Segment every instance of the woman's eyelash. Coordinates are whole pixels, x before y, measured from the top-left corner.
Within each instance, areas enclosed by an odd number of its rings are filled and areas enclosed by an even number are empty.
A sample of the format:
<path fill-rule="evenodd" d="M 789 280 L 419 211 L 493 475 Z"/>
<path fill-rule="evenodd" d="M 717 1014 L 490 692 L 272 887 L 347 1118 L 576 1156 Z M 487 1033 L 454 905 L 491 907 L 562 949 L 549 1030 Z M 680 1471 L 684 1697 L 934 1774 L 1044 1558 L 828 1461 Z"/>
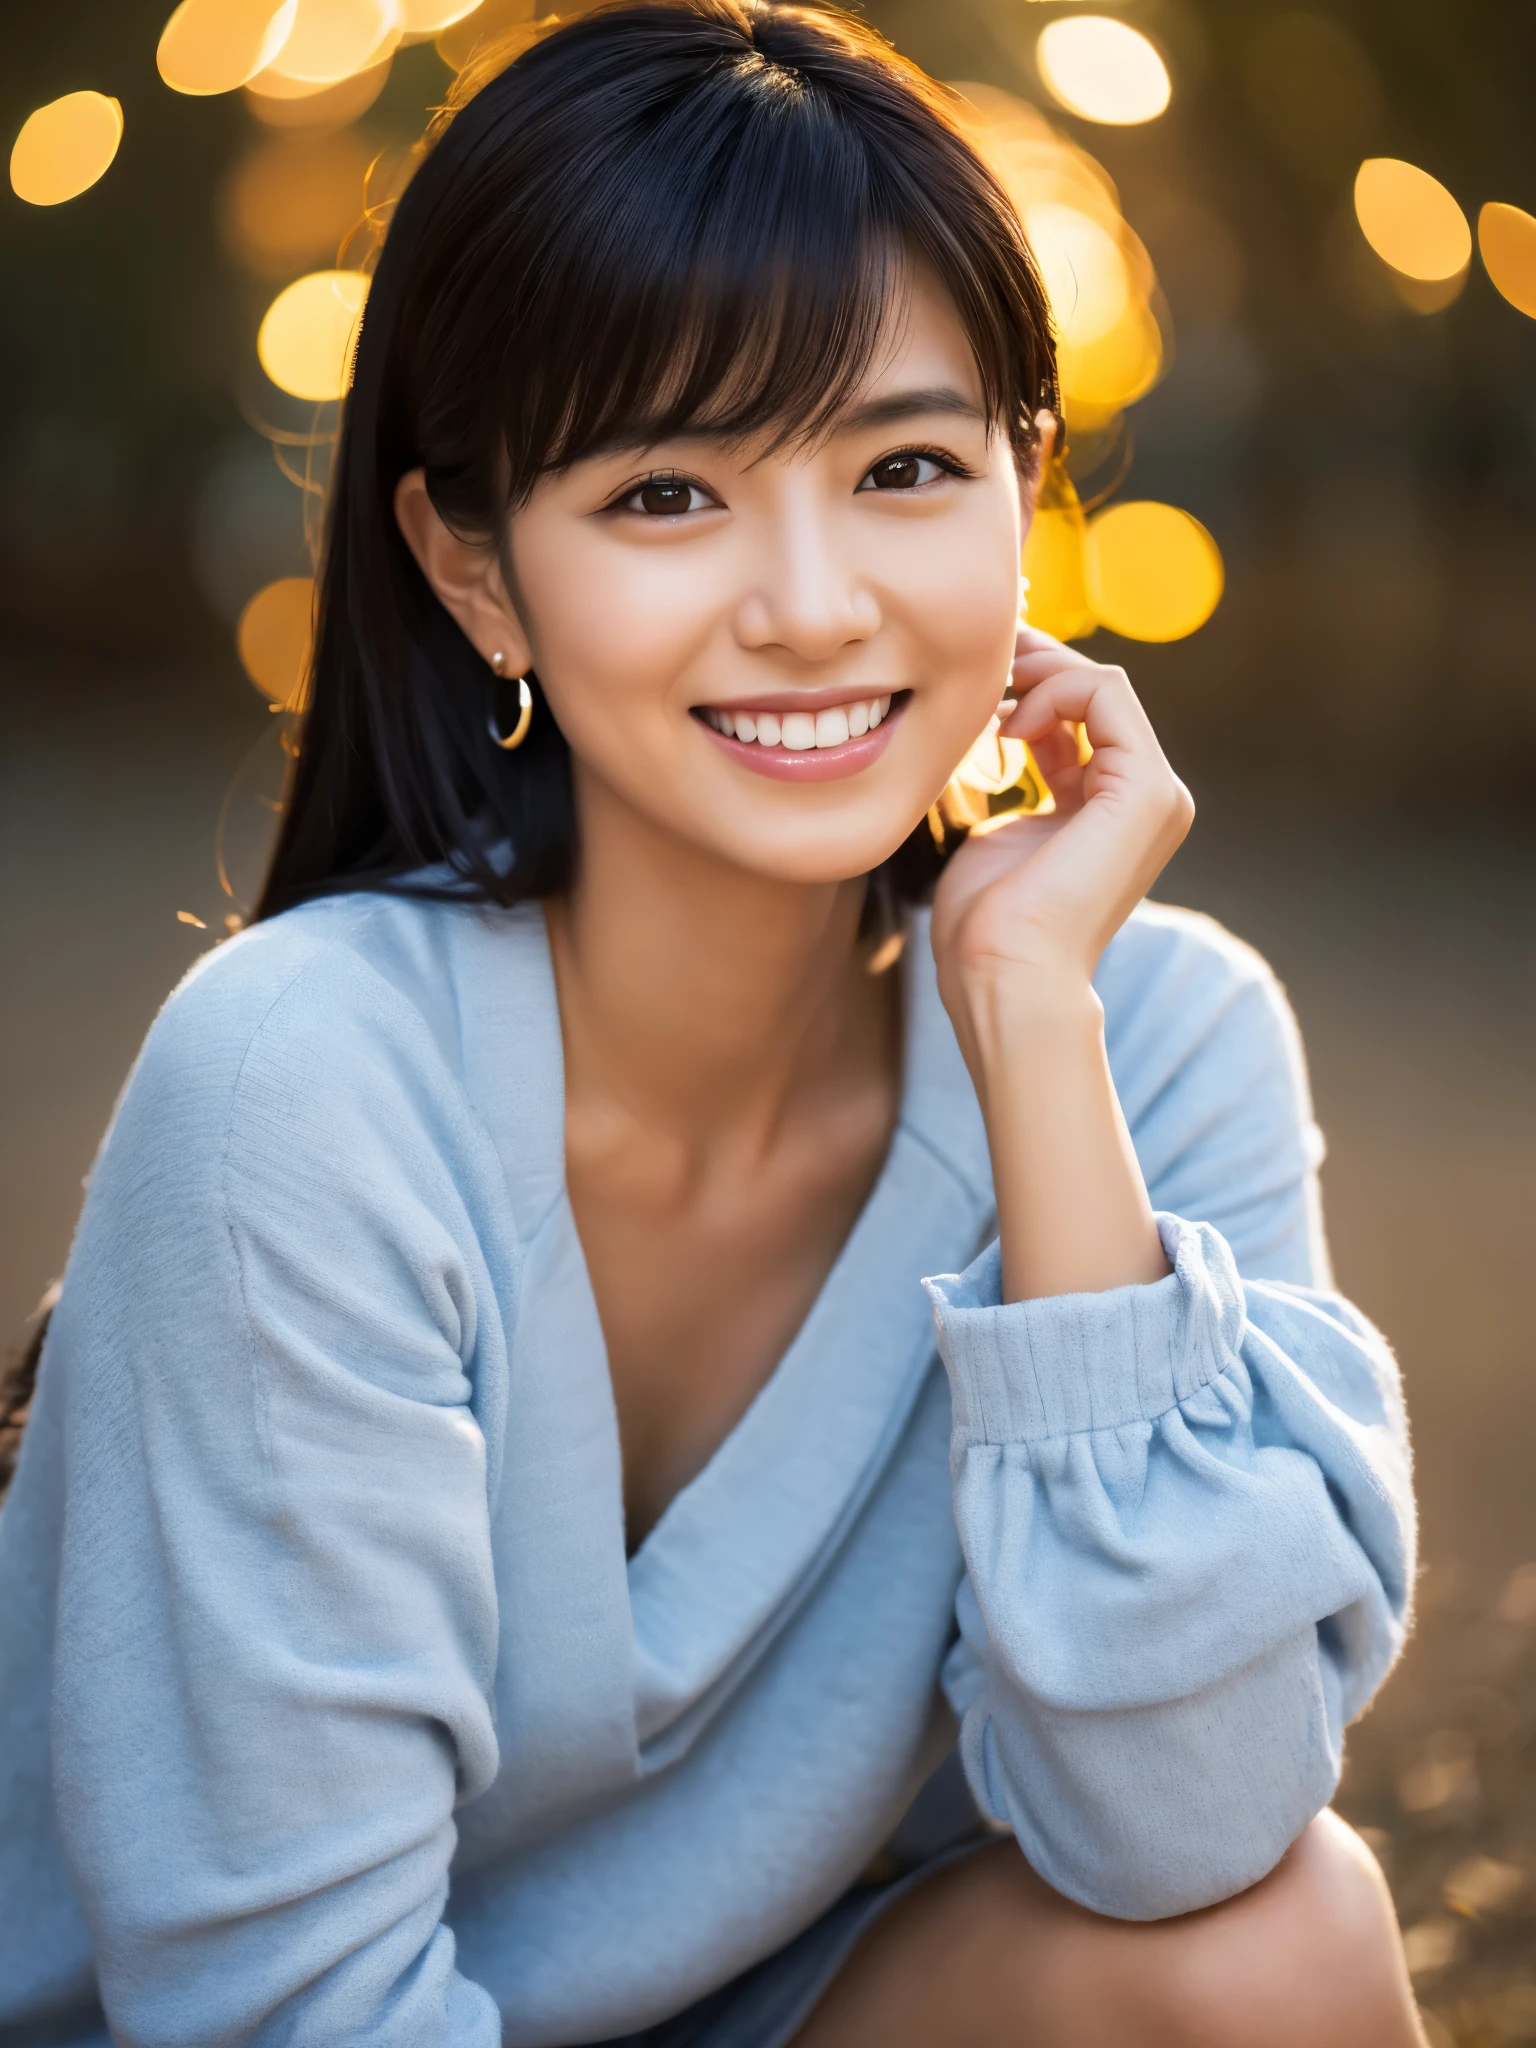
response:
<path fill-rule="evenodd" d="M 970 477 L 978 474 L 974 468 L 949 450 L 934 446 L 916 446 L 896 451 L 898 455 L 913 455 L 933 460 L 948 472 L 957 476 Z"/>
<path fill-rule="evenodd" d="M 960 479 L 973 479 L 979 472 L 948 449 L 929 445 L 909 445 L 888 452 L 871 465 L 865 474 L 870 476 L 887 465 L 915 460 L 929 460 L 947 474 Z"/>

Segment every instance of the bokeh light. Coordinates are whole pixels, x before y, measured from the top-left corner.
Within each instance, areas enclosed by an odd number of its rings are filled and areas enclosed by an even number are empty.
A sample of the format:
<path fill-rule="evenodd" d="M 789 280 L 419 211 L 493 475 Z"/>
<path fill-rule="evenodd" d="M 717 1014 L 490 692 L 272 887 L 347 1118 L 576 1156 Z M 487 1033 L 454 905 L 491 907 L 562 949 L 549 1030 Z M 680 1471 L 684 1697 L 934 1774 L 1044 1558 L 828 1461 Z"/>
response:
<path fill-rule="evenodd" d="M 1118 413 L 1144 396 L 1157 380 L 1163 364 L 1162 333 L 1149 305 L 1142 299 L 1129 304 L 1121 318 L 1109 332 L 1081 344 L 1069 333 L 1062 336 L 1058 350 L 1058 370 L 1068 419 L 1075 430 L 1085 434 L 1103 430 Z"/>
<path fill-rule="evenodd" d="M 32 205 L 51 206 L 74 198 L 98 181 L 114 160 L 124 131 L 120 102 L 93 90 L 70 93 L 36 110 L 25 122 L 16 139 L 10 156 L 10 182 L 17 195 Z"/>
<path fill-rule="evenodd" d="M 1097 623 L 1088 599 L 1084 551 L 1087 523 L 1076 491 L 1061 462 L 1053 462 L 1044 483 L 1022 555 L 1022 570 L 1029 581 L 1026 614 L 1029 623 L 1061 640 L 1080 638 L 1093 632 Z"/>
<path fill-rule="evenodd" d="M 283 77 L 269 68 L 247 83 L 244 97 L 248 110 L 266 126 L 277 128 L 339 128 L 357 119 L 374 104 L 387 82 L 392 64 L 392 54 L 377 64 L 332 85 L 318 87 Z"/>
<path fill-rule="evenodd" d="M 1461 206 L 1442 184 L 1417 166 L 1393 158 L 1370 158 L 1361 164 L 1355 180 L 1354 205 L 1360 228 L 1370 246 L 1387 264 L 1409 278 L 1430 283 L 1454 278 L 1468 266 L 1472 246 L 1471 232 Z"/>
<path fill-rule="evenodd" d="M 298 0 L 296 15 L 289 35 L 266 68 L 277 76 L 313 86 L 333 85 L 379 63 L 399 43 L 402 33 L 399 0 Z"/>
<path fill-rule="evenodd" d="M 1157 281 L 1147 251 L 1123 218 L 1114 184 L 1090 155 L 1057 131 L 1036 110 L 996 89 L 968 84 L 959 88 L 971 106 L 973 137 L 1017 207 L 1039 267 L 1059 339 L 1058 366 L 1068 427 L 1073 433 L 1096 434 L 1155 384 L 1164 359 L 1163 336 L 1151 305 Z"/>
<path fill-rule="evenodd" d="M 1080 344 L 1096 340 L 1114 328 L 1126 311 L 1132 287 L 1116 233 L 1076 207 L 1049 200 L 1023 204 L 1022 215 L 1026 233 L 1036 258 L 1058 333 Z"/>
<path fill-rule="evenodd" d="M 159 42 L 156 59 L 161 78 L 175 91 L 194 96 L 216 95 L 238 89 L 270 62 L 291 32 L 295 19 L 297 0 L 184 0 L 168 20 Z"/>
<path fill-rule="evenodd" d="M 286 133 L 260 143 L 236 165 L 220 196 L 221 230 L 227 248 L 247 270 L 262 278 L 283 279 L 322 259 L 335 260 L 338 249 L 362 216 L 371 147 L 353 132 Z"/>
<path fill-rule="evenodd" d="M 1042 29 L 1035 49 L 1040 76 L 1055 99 L 1068 111 L 1101 124 L 1126 125 L 1141 124 L 1161 114 L 1170 102 L 1171 84 L 1164 61 L 1148 38 L 1126 23 L 1104 16 L 1060 17 Z"/>
<path fill-rule="evenodd" d="M 1397 270 L 1389 270 L 1387 274 L 1391 292 L 1397 301 L 1416 313 L 1431 314 L 1441 311 L 1461 295 L 1469 277 L 1470 266 L 1466 266 L 1448 278 L 1427 280 L 1411 277 Z"/>
<path fill-rule="evenodd" d="M 1478 244 L 1483 263 L 1494 286 L 1510 304 L 1529 317 L 1536 318 L 1536 216 L 1501 201 L 1483 205 L 1478 217 Z"/>
<path fill-rule="evenodd" d="M 297 705 L 307 678 L 312 644 L 314 587 L 311 577 L 283 577 L 265 586 L 250 599 L 240 616 L 236 631 L 238 653 L 252 681 L 277 706 Z"/>
<path fill-rule="evenodd" d="M 401 0 L 401 23 L 405 32 L 414 37 L 432 37 L 476 12 L 481 0 Z"/>
<path fill-rule="evenodd" d="M 1130 501 L 1110 507 L 1089 521 L 1084 552 L 1088 600 L 1099 622 L 1124 637 L 1162 643 L 1186 637 L 1205 623 L 1221 598 L 1224 582 L 1223 560 L 1213 538 L 1193 516 L 1172 506 L 1151 501 Z"/>
<path fill-rule="evenodd" d="M 308 274 L 282 291 L 269 308 L 258 330 L 257 351 L 262 367 L 274 385 L 296 397 L 317 402 L 340 400 L 347 388 L 353 349 L 368 288 L 368 277 L 357 271 L 329 270 Z"/>

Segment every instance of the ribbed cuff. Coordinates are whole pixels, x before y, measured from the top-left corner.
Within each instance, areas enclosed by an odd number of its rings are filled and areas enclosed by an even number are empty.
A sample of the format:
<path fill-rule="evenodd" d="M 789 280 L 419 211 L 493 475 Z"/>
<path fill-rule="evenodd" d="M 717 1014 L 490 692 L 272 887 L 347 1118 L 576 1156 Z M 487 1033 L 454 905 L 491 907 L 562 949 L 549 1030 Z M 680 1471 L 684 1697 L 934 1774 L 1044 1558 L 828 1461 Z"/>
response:
<path fill-rule="evenodd" d="M 1073 1294 L 1002 1305 L 1000 1247 L 995 1241 L 960 1275 L 941 1275 L 923 1281 L 934 1309 L 941 1353 L 951 1382 L 955 1434 L 962 1442 L 1004 1444 L 1109 1428 L 1155 1419 L 1212 1381 L 1237 1355 L 1245 1313 L 1243 1288 L 1230 1249 L 1214 1227 L 1159 1213 L 1156 1224 L 1173 1271 L 1161 1281 L 1094 1294 Z"/>

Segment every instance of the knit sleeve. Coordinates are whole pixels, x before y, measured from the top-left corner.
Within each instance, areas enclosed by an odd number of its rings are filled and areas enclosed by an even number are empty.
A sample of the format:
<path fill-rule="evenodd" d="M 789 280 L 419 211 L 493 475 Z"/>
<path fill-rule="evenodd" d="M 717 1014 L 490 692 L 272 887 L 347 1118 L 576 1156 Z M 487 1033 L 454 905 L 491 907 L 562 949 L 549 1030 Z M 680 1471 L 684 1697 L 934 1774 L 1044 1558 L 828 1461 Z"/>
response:
<path fill-rule="evenodd" d="M 487 1442 L 500 1442 L 512 1238 L 487 1141 L 456 1095 L 421 1020 L 354 956 L 335 950 L 289 974 L 280 947 L 222 967 L 175 999 L 151 1035 L 94 1177 L 53 1340 L 68 1387 L 67 1474 L 54 1713 L 56 1800 L 115 2041 L 157 2048 L 243 2043 L 494 2046 L 501 2028 L 493 2000 L 455 1971 L 453 1935 L 442 1925 L 456 1804 L 487 1786 L 498 1764 L 490 1701 L 498 1627 L 490 1547 Z"/>
<path fill-rule="evenodd" d="M 1152 1285 L 1002 1305 L 999 1249 L 992 1245 L 965 1273 L 928 1282 L 953 1396 L 953 1504 L 968 1571 L 958 1600 L 959 1640 L 944 1670 L 972 1792 L 1056 1889 L 1107 1915 L 1148 1920 L 1214 1903 L 1259 1880 L 1333 1794 L 1345 1727 L 1367 1702 L 1403 1643 L 1413 1575 L 1414 1524 L 1406 1428 L 1394 1362 L 1380 1335 L 1339 1296 L 1301 1283 L 1321 1256 L 1313 1133 L 1293 1025 L 1274 980 L 1203 945 L 1204 961 L 1160 963 L 1185 999 L 1121 1058 L 1121 1090 L 1157 1205 L 1176 1187 L 1181 1210 L 1157 1218 L 1172 1273 Z"/>

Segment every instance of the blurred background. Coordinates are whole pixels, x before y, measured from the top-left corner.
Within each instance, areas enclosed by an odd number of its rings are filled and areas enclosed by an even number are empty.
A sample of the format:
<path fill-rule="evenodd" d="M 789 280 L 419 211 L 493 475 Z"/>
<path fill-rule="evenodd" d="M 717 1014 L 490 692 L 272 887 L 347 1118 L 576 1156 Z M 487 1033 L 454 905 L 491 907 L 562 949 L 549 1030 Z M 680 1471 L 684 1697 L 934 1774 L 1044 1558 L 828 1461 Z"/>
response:
<path fill-rule="evenodd" d="M 963 84 L 977 130 L 1025 212 L 1061 328 L 1069 447 L 1030 552 L 1032 616 L 1128 668 L 1199 803 L 1199 822 L 1158 893 L 1212 912 L 1270 956 L 1299 1010 L 1330 1153 L 1324 1181 L 1339 1280 L 1397 1342 L 1415 1423 L 1427 1566 L 1418 1641 L 1353 1744 L 1344 1802 L 1389 1867 L 1436 2042 L 1536 2040 L 1536 1382 L 1529 1244 L 1536 1207 L 1536 135 L 1536 12 L 1521 0 L 1330 0 L 1299 10 L 1263 0 L 867 0 L 866 15 L 933 76 Z M 89 1161 L 141 1036 L 168 988 L 249 906 L 281 776 L 287 699 L 301 678 L 318 488 L 372 248 L 425 121 L 478 39 L 528 16 L 530 0 L 188 0 L 167 27 L 163 0 L 58 0 L 7 19 L 0 134 L 16 143 L 0 215 L 0 895 L 0 1327 L 9 1343 L 64 1260 Z"/>

